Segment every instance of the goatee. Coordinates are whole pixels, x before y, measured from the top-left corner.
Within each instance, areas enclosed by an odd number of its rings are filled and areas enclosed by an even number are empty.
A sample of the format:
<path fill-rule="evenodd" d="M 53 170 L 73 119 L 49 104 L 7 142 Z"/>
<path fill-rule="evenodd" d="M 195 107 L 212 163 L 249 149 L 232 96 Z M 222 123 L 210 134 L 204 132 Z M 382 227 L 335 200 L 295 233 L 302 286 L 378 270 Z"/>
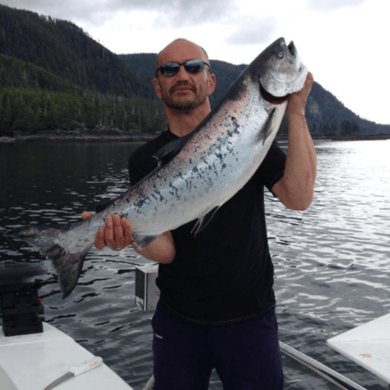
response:
<path fill-rule="evenodd" d="M 164 102 L 166 106 L 174 110 L 178 111 L 187 112 L 192 110 L 198 107 L 203 104 L 206 99 L 206 97 L 199 99 L 197 95 L 197 89 L 195 85 L 193 85 L 186 81 L 179 81 L 169 89 L 169 96 L 165 96 Z M 188 87 L 194 94 L 194 98 L 189 101 L 178 101 L 174 98 L 171 97 L 175 91 L 182 86 Z"/>

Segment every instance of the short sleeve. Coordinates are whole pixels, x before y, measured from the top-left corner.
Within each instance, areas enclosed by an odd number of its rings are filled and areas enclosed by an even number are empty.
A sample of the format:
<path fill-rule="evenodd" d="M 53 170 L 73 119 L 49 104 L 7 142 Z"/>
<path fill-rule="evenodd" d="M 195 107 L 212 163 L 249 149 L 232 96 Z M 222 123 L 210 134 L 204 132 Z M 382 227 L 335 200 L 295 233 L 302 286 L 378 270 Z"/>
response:
<path fill-rule="evenodd" d="M 271 193 L 273 185 L 277 183 L 283 176 L 285 167 L 286 159 L 286 154 L 280 147 L 276 141 L 274 141 L 271 146 L 265 158 L 259 168 L 258 174 L 261 176 L 263 182 Z"/>
<path fill-rule="evenodd" d="M 168 143 L 178 138 L 178 137 L 168 131 L 166 131 L 147 143 L 143 145 L 135 151 L 132 154 L 129 159 L 128 166 L 130 182 L 131 186 L 135 185 L 138 182 L 154 170 L 158 165 L 157 161 L 153 156 L 159 149 Z"/>
<path fill-rule="evenodd" d="M 146 174 L 140 169 L 139 168 L 134 158 L 130 157 L 128 164 L 129 177 L 130 181 L 130 185 L 132 186 L 142 179 Z"/>

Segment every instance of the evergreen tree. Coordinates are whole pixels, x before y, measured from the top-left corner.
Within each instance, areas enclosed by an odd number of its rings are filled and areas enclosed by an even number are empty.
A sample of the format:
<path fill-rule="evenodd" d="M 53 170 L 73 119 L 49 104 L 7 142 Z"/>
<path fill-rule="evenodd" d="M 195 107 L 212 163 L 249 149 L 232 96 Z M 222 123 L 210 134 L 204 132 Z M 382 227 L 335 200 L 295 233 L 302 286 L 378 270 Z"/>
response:
<path fill-rule="evenodd" d="M 354 122 L 346 120 L 343 120 L 341 124 L 341 134 L 345 136 L 354 136 L 359 135 L 360 131 L 359 130 L 359 126 Z"/>

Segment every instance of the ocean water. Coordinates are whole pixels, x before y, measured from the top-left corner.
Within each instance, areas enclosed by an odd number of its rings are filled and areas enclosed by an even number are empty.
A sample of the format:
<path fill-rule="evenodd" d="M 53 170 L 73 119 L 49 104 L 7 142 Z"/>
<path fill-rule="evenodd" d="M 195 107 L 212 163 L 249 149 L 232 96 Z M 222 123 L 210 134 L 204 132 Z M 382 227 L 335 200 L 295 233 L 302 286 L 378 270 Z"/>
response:
<path fill-rule="evenodd" d="M 275 287 L 280 340 L 327 365 L 370 390 L 385 389 L 387 384 L 325 345 L 327 339 L 390 312 L 390 168 L 388 156 L 390 141 L 366 141 L 344 142 L 316 141 L 318 168 L 314 202 L 308 210 L 301 212 L 288 210 L 267 192 L 266 197 L 266 213 L 271 254 L 275 268 Z M 130 248 L 120 251 L 104 250 L 100 252 L 93 248 L 88 255 L 77 287 L 67 299 L 62 300 L 57 277 L 51 264 L 24 242 L 8 240 L 2 235 L 8 228 L 37 223 L 63 223 L 79 221 L 81 212 L 94 209 L 95 203 L 103 196 L 116 197 L 128 188 L 127 159 L 140 144 L 113 143 L 46 143 L 0 144 L 0 260 L 10 260 L 42 263 L 47 270 L 40 293 L 44 300 L 45 320 L 68 334 L 93 353 L 102 357 L 106 363 L 136 390 L 141 390 L 152 373 L 152 333 L 150 323 L 153 312 L 143 312 L 135 305 L 135 265 L 149 263 Z M 334 386 L 284 356 L 285 390 L 334 389 Z M 217 376 L 212 374 L 210 390 L 223 389 Z"/>

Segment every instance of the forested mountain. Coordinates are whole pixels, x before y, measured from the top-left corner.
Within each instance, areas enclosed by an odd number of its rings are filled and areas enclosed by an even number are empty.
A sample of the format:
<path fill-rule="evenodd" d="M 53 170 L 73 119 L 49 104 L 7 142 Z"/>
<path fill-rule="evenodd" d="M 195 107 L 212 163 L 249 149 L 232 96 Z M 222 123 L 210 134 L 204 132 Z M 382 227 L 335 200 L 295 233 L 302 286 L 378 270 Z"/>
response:
<path fill-rule="evenodd" d="M 153 90 L 140 73 L 132 71 L 122 60 L 87 35 L 82 29 L 70 22 L 41 15 L 28 11 L 22 11 L 0 5 L 0 54 L 4 54 L 26 62 L 38 65 L 72 83 L 87 89 L 127 97 L 140 97 L 154 99 Z"/>
<path fill-rule="evenodd" d="M 162 131 L 165 127 L 165 115 L 163 105 L 156 98 L 150 81 L 145 79 L 141 73 L 134 71 L 120 58 L 96 42 L 78 27 L 72 23 L 0 5 L 0 136 L 6 134 L 10 135 L 16 132 L 35 133 L 41 130 L 91 130 L 97 128 L 118 128 L 123 130 Z"/>
<path fill-rule="evenodd" d="M 33 134 L 42 131 L 67 130 L 65 131 L 76 130 L 111 129 L 153 131 L 161 131 L 165 129 L 165 117 L 164 108 L 160 101 L 138 97 L 126 98 L 113 94 L 105 94 L 98 91 L 84 88 L 71 83 L 65 79 L 36 65 L 0 54 L 0 135 L 11 135 L 15 132 Z"/>
<path fill-rule="evenodd" d="M 345 135 L 359 135 L 390 134 L 390 125 L 381 125 L 361 118 L 343 105 L 336 97 L 326 90 L 318 83 L 314 82 L 312 90 L 309 97 L 306 109 L 306 117 L 311 133 L 315 135 L 321 134 L 332 135 L 338 134 Z"/>
<path fill-rule="evenodd" d="M 111 52 L 95 41 L 83 30 L 70 22 L 41 15 L 28 11 L 13 9 L 0 4 L 0 136 L 17 132 L 34 133 L 39 131 L 108 129 L 113 128 L 124 130 L 161 131 L 166 127 L 163 103 L 156 99 L 151 81 L 154 77 L 157 54 L 140 54 L 118 55 Z M 312 134 L 343 134 L 348 135 L 385 133 L 390 134 L 390 126 L 382 126 L 363 120 L 346 108 L 332 95 L 315 82 L 308 102 L 306 114 Z M 245 65 L 236 66 L 222 61 L 211 60 L 211 67 L 217 78 L 217 87 L 211 98 L 212 108 L 222 98 L 239 74 L 245 69 Z M 285 120 L 280 133 L 288 131 Z"/>

